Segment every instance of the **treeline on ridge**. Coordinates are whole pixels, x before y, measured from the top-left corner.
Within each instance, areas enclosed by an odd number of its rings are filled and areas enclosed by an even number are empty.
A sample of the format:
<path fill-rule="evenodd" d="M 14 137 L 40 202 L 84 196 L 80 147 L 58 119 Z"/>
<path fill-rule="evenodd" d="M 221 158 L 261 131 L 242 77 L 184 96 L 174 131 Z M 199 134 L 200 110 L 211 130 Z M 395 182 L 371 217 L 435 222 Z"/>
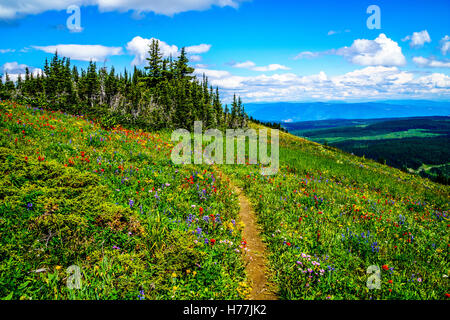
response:
<path fill-rule="evenodd" d="M 46 58 L 43 73 L 34 76 L 27 67 L 24 78 L 20 76 L 15 84 L 6 72 L 4 84 L 0 77 L 0 100 L 12 100 L 35 107 L 42 107 L 53 110 L 59 110 L 73 114 L 83 114 L 95 119 L 107 127 L 119 125 L 143 128 L 150 130 L 182 128 L 192 129 L 194 121 L 203 121 L 203 128 L 231 128 L 246 127 L 248 120 L 241 99 L 234 96 L 230 109 L 226 105 L 223 109 L 218 90 L 209 85 L 206 75 L 201 81 L 193 75 L 194 69 L 188 65 L 188 60 L 184 47 L 177 59 L 163 58 L 157 40 L 153 40 L 149 48 L 148 64 L 142 70 L 135 66 L 132 74 L 126 70 L 121 74 L 116 73 L 113 66 L 109 71 L 104 67 L 98 68 L 95 62 L 90 62 L 86 70 L 72 66 L 69 58 L 60 58 L 56 52 L 50 62 Z"/>

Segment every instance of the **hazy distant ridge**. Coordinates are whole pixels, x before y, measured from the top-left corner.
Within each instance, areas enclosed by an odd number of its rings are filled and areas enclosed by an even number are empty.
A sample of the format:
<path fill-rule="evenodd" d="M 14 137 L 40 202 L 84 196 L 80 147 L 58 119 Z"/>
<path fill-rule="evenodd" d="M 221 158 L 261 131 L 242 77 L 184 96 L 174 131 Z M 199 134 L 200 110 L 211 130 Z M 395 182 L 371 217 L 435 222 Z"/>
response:
<path fill-rule="evenodd" d="M 245 105 L 246 112 L 255 119 L 266 121 L 274 121 L 291 122 L 336 119 L 367 119 L 382 118 L 405 117 L 430 116 L 450 116 L 450 102 L 424 101 L 425 100 L 409 101 L 402 100 L 400 101 L 366 102 L 364 103 L 326 103 L 322 102 L 302 103 L 281 102 L 271 103 L 249 103 Z"/>

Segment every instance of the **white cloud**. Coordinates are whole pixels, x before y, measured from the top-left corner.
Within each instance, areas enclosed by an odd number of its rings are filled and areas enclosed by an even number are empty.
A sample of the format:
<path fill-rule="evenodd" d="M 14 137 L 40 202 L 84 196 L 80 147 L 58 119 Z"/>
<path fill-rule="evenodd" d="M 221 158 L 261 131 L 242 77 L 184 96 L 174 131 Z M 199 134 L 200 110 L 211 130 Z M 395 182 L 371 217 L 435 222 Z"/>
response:
<path fill-rule="evenodd" d="M 246 102 L 271 101 L 333 100 L 373 100 L 397 98 L 443 98 L 450 99 L 450 77 L 441 73 L 433 73 L 425 76 L 417 77 L 414 73 L 401 70 L 394 66 L 383 66 L 369 66 L 339 75 L 331 76 L 322 71 L 316 74 L 302 76 L 292 73 L 278 73 L 270 75 L 246 76 L 236 76 L 226 71 L 217 70 L 197 69 L 197 75 L 205 73 L 213 86 L 218 86 L 224 93 L 224 101 L 229 101 L 234 93 L 239 94 Z"/>
<path fill-rule="evenodd" d="M 270 65 L 259 67 L 255 67 L 251 70 L 264 72 L 269 71 L 283 70 L 287 70 L 291 69 L 283 65 L 277 64 L 268 64 Z"/>
<path fill-rule="evenodd" d="M 441 53 L 444 55 L 448 54 L 447 53 L 450 49 L 450 37 L 447 35 L 440 40 L 440 45 Z"/>
<path fill-rule="evenodd" d="M 227 71 L 220 70 L 216 70 L 201 68 L 196 68 L 194 73 L 201 76 L 204 74 L 209 78 L 210 77 L 216 79 L 220 79 L 231 76 L 231 74 Z"/>
<path fill-rule="evenodd" d="M 191 55 L 190 57 L 189 55 L 189 60 L 192 62 L 198 62 L 202 60 L 202 57 L 199 55 Z"/>
<path fill-rule="evenodd" d="M 387 38 L 385 34 L 381 34 L 374 40 L 360 39 L 354 40 L 353 44 L 349 47 L 344 47 L 334 51 L 330 52 L 343 56 L 354 64 L 365 66 L 401 66 L 406 64 L 406 60 L 399 45 L 394 41 L 389 38 Z"/>
<path fill-rule="evenodd" d="M 8 0 L 0 2 L 0 19 L 14 19 L 31 14 L 38 14 L 50 10 L 66 10 L 69 5 L 77 5 L 81 6 L 94 5 L 98 6 L 100 11 L 114 11 L 125 12 L 131 10 L 138 16 L 142 13 L 151 12 L 170 16 L 182 12 L 194 10 L 206 10 L 214 6 L 223 7 L 227 6 L 237 8 L 242 0 L 29 0 L 25 1 Z"/>
<path fill-rule="evenodd" d="M 249 69 L 255 71 L 264 72 L 280 70 L 288 70 L 291 69 L 283 65 L 277 64 L 270 64 L 266 66 L 256 66 L 255 62 L 250 61 L 246 61 L 244 62 L 234 63 L 230 65 L 235 68 L 240 68 Z"/>
<path fill-rule="evenodd" d="M 425 58 L 420 56 L 418 57 L 413 57 L 413 61 L 418 65 L 422 67 L 431 67 L 446 68 L 450 68 L 450 61 L 441 61 L 434 58 Z"/>
<path fill-rule="evenodd" d="M 352 30 L 348 29 L 343 30 L 345 31 L 337 30 L 332 30 L 328 31 L 327 35 L 330 36 L 330 35 L 339 34 L 343 32 L 346 33 L 348 33 Z"/>
<path fill-rule="evenodd" d="M 27 66 L 29 70 L 34 76 L 36 76 L 43 73 L 42 69 L 31 67 L 24 64 L 20 64 L 17 62 L 7 62 L 1 67 L 2 73 L 6 73 L 3 76 L 2 80 L 5 81 L 6 75 L 7 72 L 9 77 L 12 81 L 16 82 L 20 74 L 23 80 L 25 77 L 26 70 Z"/>
<path fill-rule="evenodd" d="M 318 52 L 305 51 L 300 53 L 294 57 L 295 61 L 297 59 L 309 58 L 313 58 L 317 57 L 322 54 L 319 52 Z"/>
<path fill-rule="evenodd" d="M 15 49 L 11 49 L 7 48 L 9 49 L 0 49 L 0 53 L 11 53 L 16 51 Z"/>
<path fill-rule="evenodd" d="M 57 51 L 59 55 L 75 60 L 88 61 L 102 61 L 106 59 L 106 57 L 113 55 L 120 55 L 124 53 L 121 47 L 110 47 L 99 45 L 90 45 L 68 44 L 58 44 L 60 45 L 40 46 L 31 46 L 34 48 L 49 53 L 54 53 Z"/>
<path fill-rule="evenodd" d="M 235 68 L 240 68 L 249 69 L 254 67 L 257 65 L 254 62 L 250 61 L 244 61 L 246 62 L 242 62 L 232 63 L 231 66 Z"/>
<path fill-rule="evenodd" d="M 430 43 L 431 39 L 426 29 L 422 31 L 418 32 L 413 32 L 412 36 L 409 35 L 402 39 L 402 41 L 410 41 L 410 46 L 416 48 L 420 48 L 421 46 L 422 48 L 425 43 Z"/>
<path fill-rule="evenodd" d="M 197 45 L 186 47 L 185 49 L 187 53 L 194 54 L 199 54 L 208 52 L 210 50 L 211 46 L 210 44 L 199 44 L 201 45 Z"/>
<path fill-rule="evenodd" d="M 159 43 L 159 47 L 161 52 L 164 57 L 168 57 L 171 55 L 175 57 L 178 56 L 178 47 L 175 45 L 170 45 L 158 39 L 153 38 L 146 39 L 139 36 L 135 36 L 131 41 L 127 43 L 126 48 L 129 54 L 134 55 L 134 58 L 131 65 L 141 65 L 146 63 L 146 58 L 149 57 L 148 53 L 150 44 L 151 44 L 153 39 L 157 40 Z"/>
<path fill-rule="evenodd" d="M 380 34 L 375 40 L 359 39 L 354 40 L 350 47 L 346 47 L 317 52 L 305 51 L 298 54 L 294 59 L 313 58 L 324 55 L 339 55 L 344 57 L 353 64 L 365 66 L 402 66 L 406 64 L 406 60 L 398 43 L 389 38 L 384 34 Z"/>

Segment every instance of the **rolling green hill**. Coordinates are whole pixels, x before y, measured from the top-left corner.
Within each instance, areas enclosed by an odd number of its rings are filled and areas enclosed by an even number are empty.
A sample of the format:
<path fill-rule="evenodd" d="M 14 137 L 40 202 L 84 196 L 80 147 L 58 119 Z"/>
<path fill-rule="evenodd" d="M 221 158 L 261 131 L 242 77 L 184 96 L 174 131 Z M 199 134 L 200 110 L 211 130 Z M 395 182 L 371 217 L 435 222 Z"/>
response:
<path fill-rule="evenodd" d="M 388 165 L 418 173 L 426 177 L 448 184 L 450 176 L 446 167 L 450 158 L 450 117 L 418 117 L 414 118 L 379 119 L 359 120 L 331 120 L 312 122 L 285 124 L 291 133 L 302 136 L 317 142 L 330 145 L 351 153 L 387 163 Z M 424 165 L 426 169 L 419 169 Z"/>

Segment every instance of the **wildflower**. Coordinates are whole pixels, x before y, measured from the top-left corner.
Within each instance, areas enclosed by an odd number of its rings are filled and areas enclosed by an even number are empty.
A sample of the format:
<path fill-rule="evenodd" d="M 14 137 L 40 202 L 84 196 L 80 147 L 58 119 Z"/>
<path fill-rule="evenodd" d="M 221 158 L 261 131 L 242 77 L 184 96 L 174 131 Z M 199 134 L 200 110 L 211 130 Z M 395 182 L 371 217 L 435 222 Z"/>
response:
<path fill-rule="evenodd" d="M 57 270 L 63 269 L 62 268 L 62 266 L 58 265 L 54 268 Z"/>
<path fill-rule="evenodd" d="M 390 279 L 389 281 L 388 279 L 388 283 L 392 284 L 393 282 L 394 281 Z"/>
<path fill-rule="evenodd" d="M 387 271 L 389 269 L 388 265 L 383 265 L 382 268 L 383 270 Z"/>
<path fill-rule="evenodd" d="M 202 214 L 204 210 L 202 207 L 199 207 L 199 211 L 201 215 Z"/>
<path fill-rule="evenodd" d="M 215 239 L 210 239 L 211 245 L 214 245 L 216 241 Z"/>
<path fill-rule="evenodd" d="M 174 278 L 178 276 L 177 275 L 174 271 L 172 274 L 173 279 Z"/>
<path fill-rule="evenodd" d="M 134 201 L 131 199 L 129 199 L 129 204 L 130 208 L 132 208 L 134 204 Z"/>

